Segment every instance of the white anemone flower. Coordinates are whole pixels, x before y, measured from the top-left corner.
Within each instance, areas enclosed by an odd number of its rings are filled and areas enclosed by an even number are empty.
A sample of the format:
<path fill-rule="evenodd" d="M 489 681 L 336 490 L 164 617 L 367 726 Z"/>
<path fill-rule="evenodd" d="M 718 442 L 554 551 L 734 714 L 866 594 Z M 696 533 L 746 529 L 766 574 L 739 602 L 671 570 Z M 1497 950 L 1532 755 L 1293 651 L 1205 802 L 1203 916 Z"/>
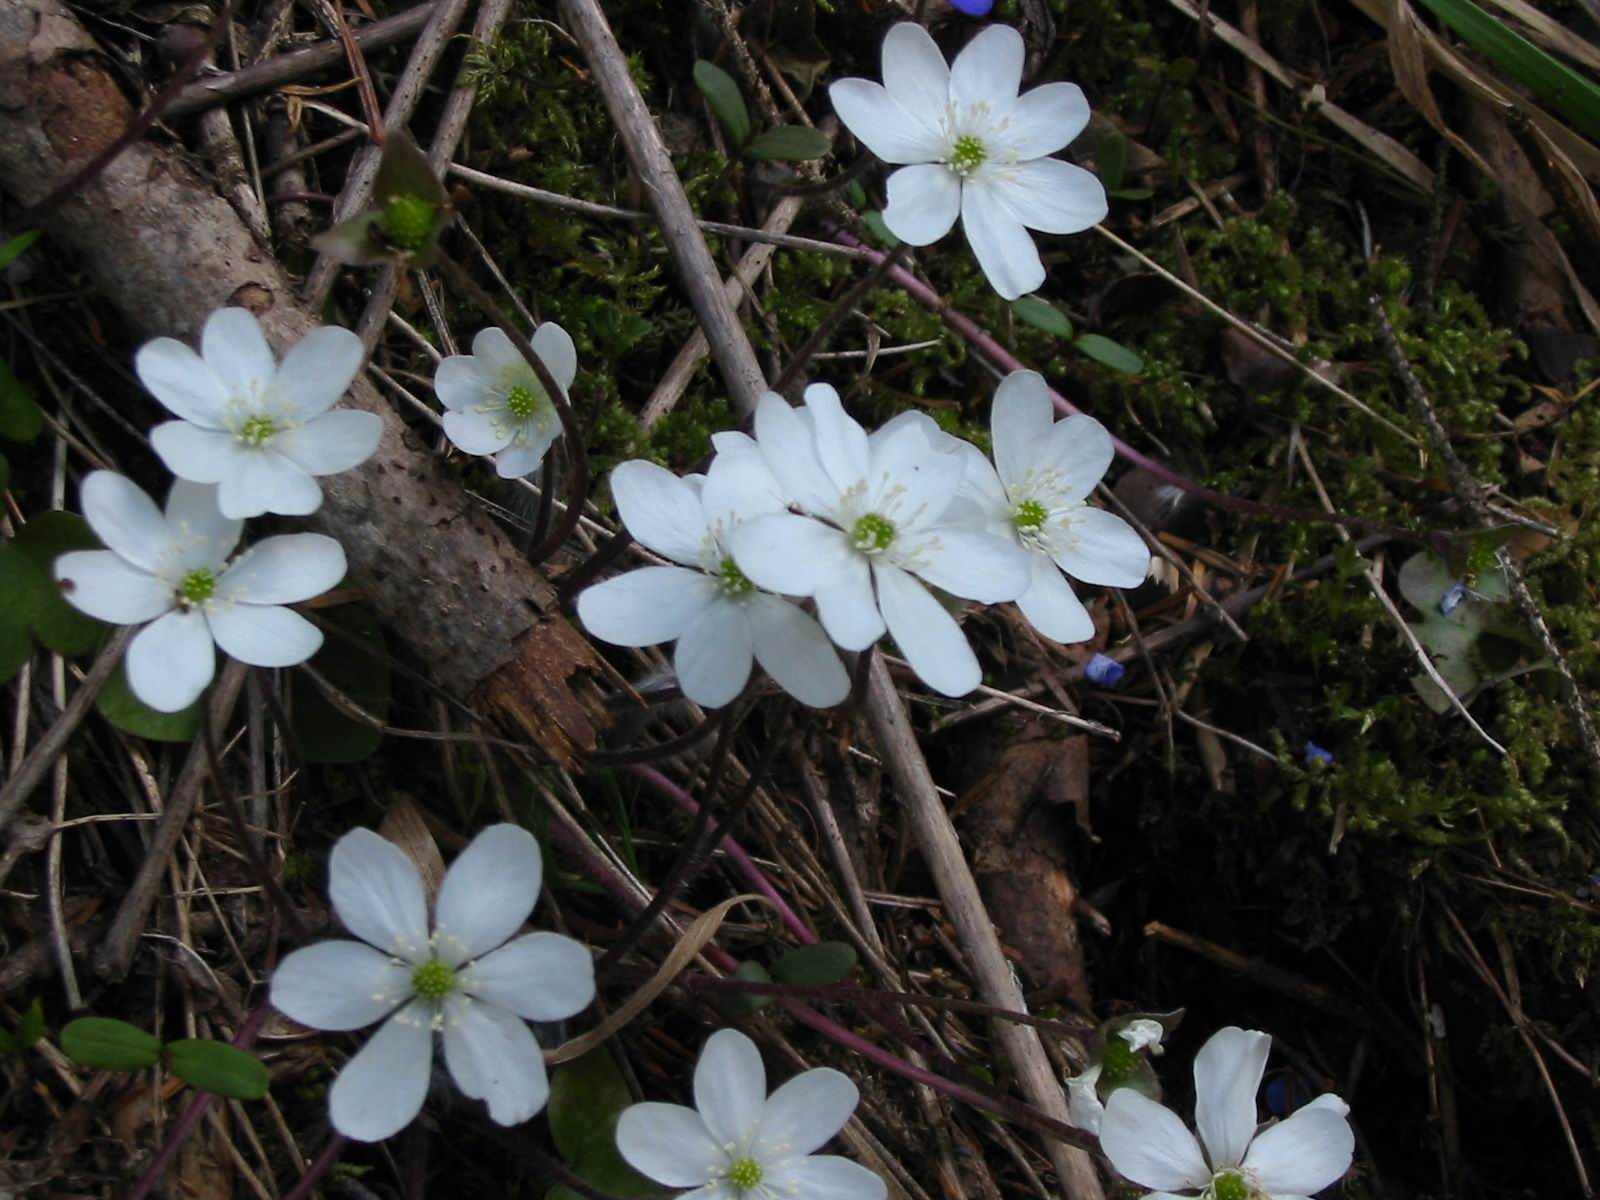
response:
<path fill-rule="evenodd" d="M 214 678 L 216 646 L 237 660 L 254 666 L 285 667 L 307 661 L 320 647 L 324 637 L 314 625 L 284 605 L 309 599 L 335 586 L 346 574 L 346 557 L 338 541 L 322 534 L 304 533 L 268 537 L 230 561 L 244 524 L 219 512 L 216 486 L 177 479 L 170 488 L 164 512 L 135 484 L 115 472 L 97 471 L 85 477 L 80 489 L 81 510 L 90 527 L 109 550 L 71 551 L 56 558 L 53 571 L 67 601 L 92 617 L 122 625 L 148 624 L 130 641 L 124 665 L 133 694 L 152 708 L 173 713 L 191 704 Z"/>
<path fill-rule="evenodd" d="M 1098 1135 L 1104 1113 L 1104 1105 L 1099 1096 L 1099 1086 L 1102 1075 L 1110 1068 L 1114 1079 L 1125 1079 L 1132 1073 L 1136 1060 L 1132 1057 L 1142 1050 L 1148 1050 L 1153 1055 L 1164 1053 L 1161 1044 L 1166 1029 L 1160 1022 L 1146 1018 L 1135 1018 L 1111 1035 L 1096 1060 L 1089 1063 L 1081 1073 L 1067 1077 L 1064 1081 L 1068 1090 L 1070 1123 L 1079 1128 Z"/>
<path fill-rule="evenodd" d="M 923 581 L 956 596 L 989 604 L 1015 599 L 1028 584 L 1027 559 L 1019 548 L 986 531 L 943 520 L 959 489 L 964 469 L 962 457 L 941 440 L 932 439 L 920 421 L 895 419 L 870 436 L 844 410 L 833 387 L 815 383 L 805 390 L 805 411 L 797 411 L 774 392 L 762 397 L 755 419 L 756 439 L 771 471 L 805 516 L 788 512 L 763 514 L 734 529 L 731 542 L 736 565 L 757 585 L 784 594 L 814 597 L 823 627 L 836 644 L 850 651 L 864 650 L 889 631 L 919 677 L 936 690 L 951 697 L 968 693 L 982 680 L 979 665 L 957 622 Z"/>
<path fill-rule="evenodd" d="M 850 679 L 817 621 L 789 600 L 760 591 L 734 563 L 728 537 L 743 519 L 785 510 L 785 500 L 753 441 L 739 433 L 722 433 L 715 436 L 718 453 L 706 475 L 682 478 L 652 463 L 634 459 L 614 469 L 610 482 L 624 525 L 639 543 L 680 565 L 642 567 L 586 589 L 576 602 L 583 625 L 595 636 L 617 645 L 642 646 L 677 640 L 674 664 L 684 696 L 706 707 L 721 707 L 736 698 L 749 678 L 753 657 L 784 690 L 811 707 L 831 707 L 849 693 Z"/>
<path fill-rule="evenodd" d="M 1122 518 L 1088 504 L 1087 499 L 1115 456 L 1112 440 L 1104 425 L 1080 413 L 1057 421 L 1044 379 L 1032 370 L 1011 373 L 996 390 L 991 416 L 994 465 L 973 446 L 962 442 L 966 465 L 962 499 L 976 506 L 985 525 L 1027 551 L 1031 581 L 1016 602 L 1025 616 L 1044 636 L 1061 643 L 1086 642 L 1094 637 L 1095 624 L 1061 572 L 1090 584 L 1132 588 L 1145 581 L 1151 557 L 1143 538 Z"/>
<path fill-rule="evenodd" d="M 857 1106 L 859 1094 L 851 1079 L 830 1068 L 811 1069 L 793 1078 L 768 1097 L 763 1062 L 752 1040 L 737 1030 L 723 1028 L 708 1038 L 693 1075 L 695 1108 L 655 1102 L 633 1104 L 620 1115 L 616 1132 L 617 1146 L 627 1162 L 644 1175 L 670 1188 L 693 1188 L 679 1200 L 881 1200 L 888 1192 L 882 1178 L 847 1158 L 812 1154 L 837 1134 Z"/>
<path fill-rule="evenodd" d="M 439 889 L 430 932 L 427 899 L 417 869 L 402 850 L 370 830 L 354 829 L 335 844 L 330 865 L 330 900 L 342 923 L 362 941 L 327 941 L 296 950 L 285 958 L 272 976 L 270 998 L 276 1008 L 300 1023 L 328 1031 L 348 1031 L 385 1021 L 338 1075 L 329 1096 L 331 1122 L 341 1134 L 360 1141 L 378 1141 L 403 1129 L 420 1111 L 429 1086 L 435 1032 L 442 1035 L 445 1064 L 463 1094 L 487 1102 L 491 1119 L 506 1127 L 529 1120 L 545 1106 L 549 1090 L 543 1054 L 526 1021 L 553 1021 L 574 1015 L 592 1003 L 595 991 L 592 955 L 582 944 L 557 934 L 542 931 L 514 937 L 538 900 L 542 878 L 541 852 L 533 836 L 516 825 L 498 824 L 478 834 L 449 868 Z"/>
<path fill-rule="evenodd" d="M 856 77 L 832 83 L 829 96 L 841 121 L 884 163 L 907 164 L 889 176 L 883 221 L 896 237 L 916 247 L 931 244 L 949 232 L 959 215 L 972 250 L 990 283 L 1008 301 L 1039 288 L 1046 273 L 1028 229 L 1067 235 L 1095 226 L 1108 213 L 1105 190 L 1093 173 L 1050 156 L 1072 142 L 1087 125 L 1090 111 L 1081 89 L 1071 83 L 1049 83 L 1019 96 L 1025 53 L 1023 38 L 1010 26 L 992 25 L 976 35 L 949 66 L 927 31 L 915 23 L 898 23 L 887 32 L 882 49 L 882 85 Z"/>
<path fill-rule="evenodd" d="M 1173 1200 L 1196 1193 L 1210 1200 L 1302 1200 L 1341 1179 L 1351 1164 L 1355 1141 L 1347 1119 L 1348 1107 L 1336 1094 L 1324 1094 L 1284 1120 L 1258 1131 L 1256 1099 L 1272 1039 L 1264 1033 L 1232 1027 L 1221 1029 L 1201 1049 L 1194 1064 L 1198 1141 L 1176 1114 L 1131 1088 L 1119 1088 L 1107 1100 L 1100 1128 L 1101 1148 L 1118 1172 L 1131 1181 L 1154 1190 L 1145 1200 Z"/>
<path fill-rule="evenodd" d="M 454 446 L 468 454 L 493 455 L 498 476 L 518 479 L 536 470 L 556 438 L 564 431 L 554 403 L 534 371 L 501 328 L 489 326 L 473 339 L 472 354 L 447 357 L 437 367 L 434 383 L 436 393 L 448 410 L 443 417 L 444 430 Z M 548 322 L 537 327 L 529 343 L 563 393 L 563 400 L 576 375 L 577 359 L 573 340 L 561 326 Z"/>
<path fill-rule="evenodd" d="M 142 346 L 135 356 L 135 369 L 145 387 L 178 419 L 158 425 L 150 433 L 153 448 L 175 476 L 196 482 L 219 485 L 218 504 L 225 517 L 246 518 L 268 513 L 306 515 L 319 509 L 323 492 L 313 477 L 348 471 L 371 457 L 380 442 L 384 422 L 377 414 L 349 409 L 331 410 L 350 385 L 363 360 L 362 342 L 352 331 L 323 326 L 304 336 L 278 363 L 254 315 L 243 308 L 227 307 L 212 312 L 202 329 L 200 354 L 173 338 L 158 338 Z"/>

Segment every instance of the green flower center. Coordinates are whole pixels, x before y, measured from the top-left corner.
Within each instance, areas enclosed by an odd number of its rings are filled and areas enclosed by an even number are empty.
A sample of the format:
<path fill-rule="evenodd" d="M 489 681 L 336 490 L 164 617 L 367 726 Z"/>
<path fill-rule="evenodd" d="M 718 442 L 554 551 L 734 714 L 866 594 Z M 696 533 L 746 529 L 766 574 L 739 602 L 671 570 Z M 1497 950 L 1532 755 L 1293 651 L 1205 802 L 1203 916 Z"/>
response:
<path fill-rule="evenodd" d="M 541 397 L 529 388 L 521 385 L 514 385 L 507 391 L 504 402 L 506 408 L 514 418 L 520 421 L 526 421 L 532 417 L 538 408 Z"/>
<path fill-rule="evenodd" d="M 1016 507 L 1012 519 L 1015 526 L 1021 531 L 1035 531 L 1042 527 L 1048 519 L 1049 513 L 1043 504 L 1036 500 L 1027 500 Z"/>
<path fill-rule="evenodd" d="M 443 999 L 453 991 L 457 984 L 456 973 L 439 961 L 430 961 L 419 965 L 413 970 L 412 981 L 413 990 L 418 997 L 430 1002 L 437 1002 Z"/>
<path fill-rule="evenodd" d="M 1105 1084 L 1114 1085 L 1124 1082 L 1132 1076 L 1138 1065 L 1138 1055 L 1120 1035 L 1107 1038 L 1104 1047 L 1101 1080 Z"/>
<path fill-rule="evenodd" d="M 214 572 L 207 568 L 196 568 L 184 575 L 178 586 L 179 596 L 183 604 L 188 605 L 204 603 L 213 597 L 216 591 L 218 581 Z"/>
<path fill-rule="evenodd" d="M 895 536 L 895 526 L 889 521 L 876 513 L 869 513 L 859 517 L 852 530 L 852 542 L 856 549 L 869 553 L 880 552 L 888 548 Z"/>
<path fill-rule="evenodd" d="M 959 136 L 955 141 L 948 164 L 950 168 L 958 174 L 964 176 L 971 174 L 987 160 L 988 154 L 981 140 L 971 134 Z"/>
<path fill-rule="evenodd" d="M 759 1162 L 751 1158 L 744 1158 L 735 1162 L 730 1168 L 727 1178 L 735 1186 L 742 1189 L 749 1189 L 758 1186 L 763 1178 L 763 1170 Z"/>
<path fill-rule="evenodd" d="M 1249 1200 L 1256 1194 L 1241 1174 L 1234 1172 L 1226 1172 L 1216 1176 L 1213 1180 L 1209 1192 L 1217 1200 Z"/>
<path fill-rule="evenodd" d="M 736 597 L 747 595 L 755 590 L 755 585 L 748 579 L 731 558 L 724 558 L 718 567 L 719 585 L 725 595 Z"/>
<path fill-rule="evenodd" d="M 247 419 L 238 430 L 237 437 L 242 441 L 254 447 L 259 447 L 269 442 L 278 430 L 272 419 L 262 416 L 254 416 Z"/>
<path fill-rule="evenodd" d="M 381 229 L 391 244 L 403 250 L 413 252 L 422 248 L 433 234 L 438 211 L 436 204 L 420 196 L 402 194 L 389 197 L 380 221 Z"/>

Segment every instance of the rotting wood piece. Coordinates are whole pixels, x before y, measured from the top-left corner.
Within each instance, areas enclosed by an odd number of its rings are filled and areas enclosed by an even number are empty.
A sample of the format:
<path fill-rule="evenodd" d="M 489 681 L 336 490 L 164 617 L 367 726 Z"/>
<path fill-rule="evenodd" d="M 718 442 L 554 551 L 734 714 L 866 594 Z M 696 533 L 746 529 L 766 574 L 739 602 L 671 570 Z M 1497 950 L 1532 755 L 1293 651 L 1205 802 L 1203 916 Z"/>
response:
<path fill-rule="evenodd" d="M 559 613 L 553 589 L 447 474 L 362 376 L 352 386 L 343 403 L 381 415 L 386 427 L 376 456 L 360 469 L 322 479 L 325 502 L 309 523 L 339 539 L 378 613 L 427 663 L 444 687 L 477 703 L 564 766 L 591 747 L 604 718 L 593 678 L 601 668 L 591 646 Z M 230 301 L 252 309 L 279 353 L 319 324 L 298 302 L 280 266 L 260 249 L 231 209 L 183 151 L 145 138 L 114 160 L 105 171 L 42 218 L 51 239 L 79 256 L 100 290 L 140 333 L 191 338 L 211 310 Z M 118 137 L 134 113 L 93 42 L 69 10 L 55 0 L 0 0 L 0 184 L 24 205 L 38 201 Z"/>

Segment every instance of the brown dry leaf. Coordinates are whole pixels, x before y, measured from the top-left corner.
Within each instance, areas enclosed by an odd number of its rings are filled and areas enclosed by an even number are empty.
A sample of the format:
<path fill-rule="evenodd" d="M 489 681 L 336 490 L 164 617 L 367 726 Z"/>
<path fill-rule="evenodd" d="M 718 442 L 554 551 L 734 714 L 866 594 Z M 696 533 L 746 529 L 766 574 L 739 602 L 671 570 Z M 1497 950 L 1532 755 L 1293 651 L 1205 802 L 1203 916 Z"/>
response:
<path fill-rule="evenodd" d="M 164 1181 L 164 1194 L 172 1200 L 232 1200 L 234 1193 L 234 1171 L 233 1162 L 225 1146 L 229 1124 L 228 1110 L 225 1105 L 213 1105 L 210 1111 L 218 1117 L 216 1121 L 206 1120 L 184 1144 L 179 1153 L 177 1162 Z"/>
<path fill-rule="evenodd" d="M 378 829 L 379 834 L 402 849 L 417 868 L 423 880 L 425 891 L 430 897 L 436 895 L 445 873 L 445 867 L 442 855 L 414 799 L 404 792 L 397 791 Z"/>

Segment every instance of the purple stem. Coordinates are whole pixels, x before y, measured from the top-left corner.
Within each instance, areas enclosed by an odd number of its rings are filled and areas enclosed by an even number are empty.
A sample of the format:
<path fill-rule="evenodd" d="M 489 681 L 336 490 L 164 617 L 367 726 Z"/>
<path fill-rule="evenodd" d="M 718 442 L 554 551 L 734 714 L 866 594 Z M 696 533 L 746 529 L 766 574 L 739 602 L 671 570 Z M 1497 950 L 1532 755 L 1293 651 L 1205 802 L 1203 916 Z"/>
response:
<path fill-rule="evenodd" d="M 815 944 L 819 939 L 786 901 L 762 870 L 731 836 L 725 836 L 721 842 L 722 849 L 755 890 L 771 901 L 775 906 L 783 923 L 797 940 L 805 945 Z M 692 816 L 698 811 L 698 805 L 685 791 L 656 769 L 647 765 L 635 764 L 625 769 L 645 780 Z"/>
<path fill-rule="evenodd" d="M 320 1180 L 336 1163 L 349 1139 L 343 1135 L 335 1133 L 329 1140 L 315 1161 L 309 1166 L 304 1174 L 291 1190 L 283 1196 L 283 1200 L 304 1200 Z"/>

